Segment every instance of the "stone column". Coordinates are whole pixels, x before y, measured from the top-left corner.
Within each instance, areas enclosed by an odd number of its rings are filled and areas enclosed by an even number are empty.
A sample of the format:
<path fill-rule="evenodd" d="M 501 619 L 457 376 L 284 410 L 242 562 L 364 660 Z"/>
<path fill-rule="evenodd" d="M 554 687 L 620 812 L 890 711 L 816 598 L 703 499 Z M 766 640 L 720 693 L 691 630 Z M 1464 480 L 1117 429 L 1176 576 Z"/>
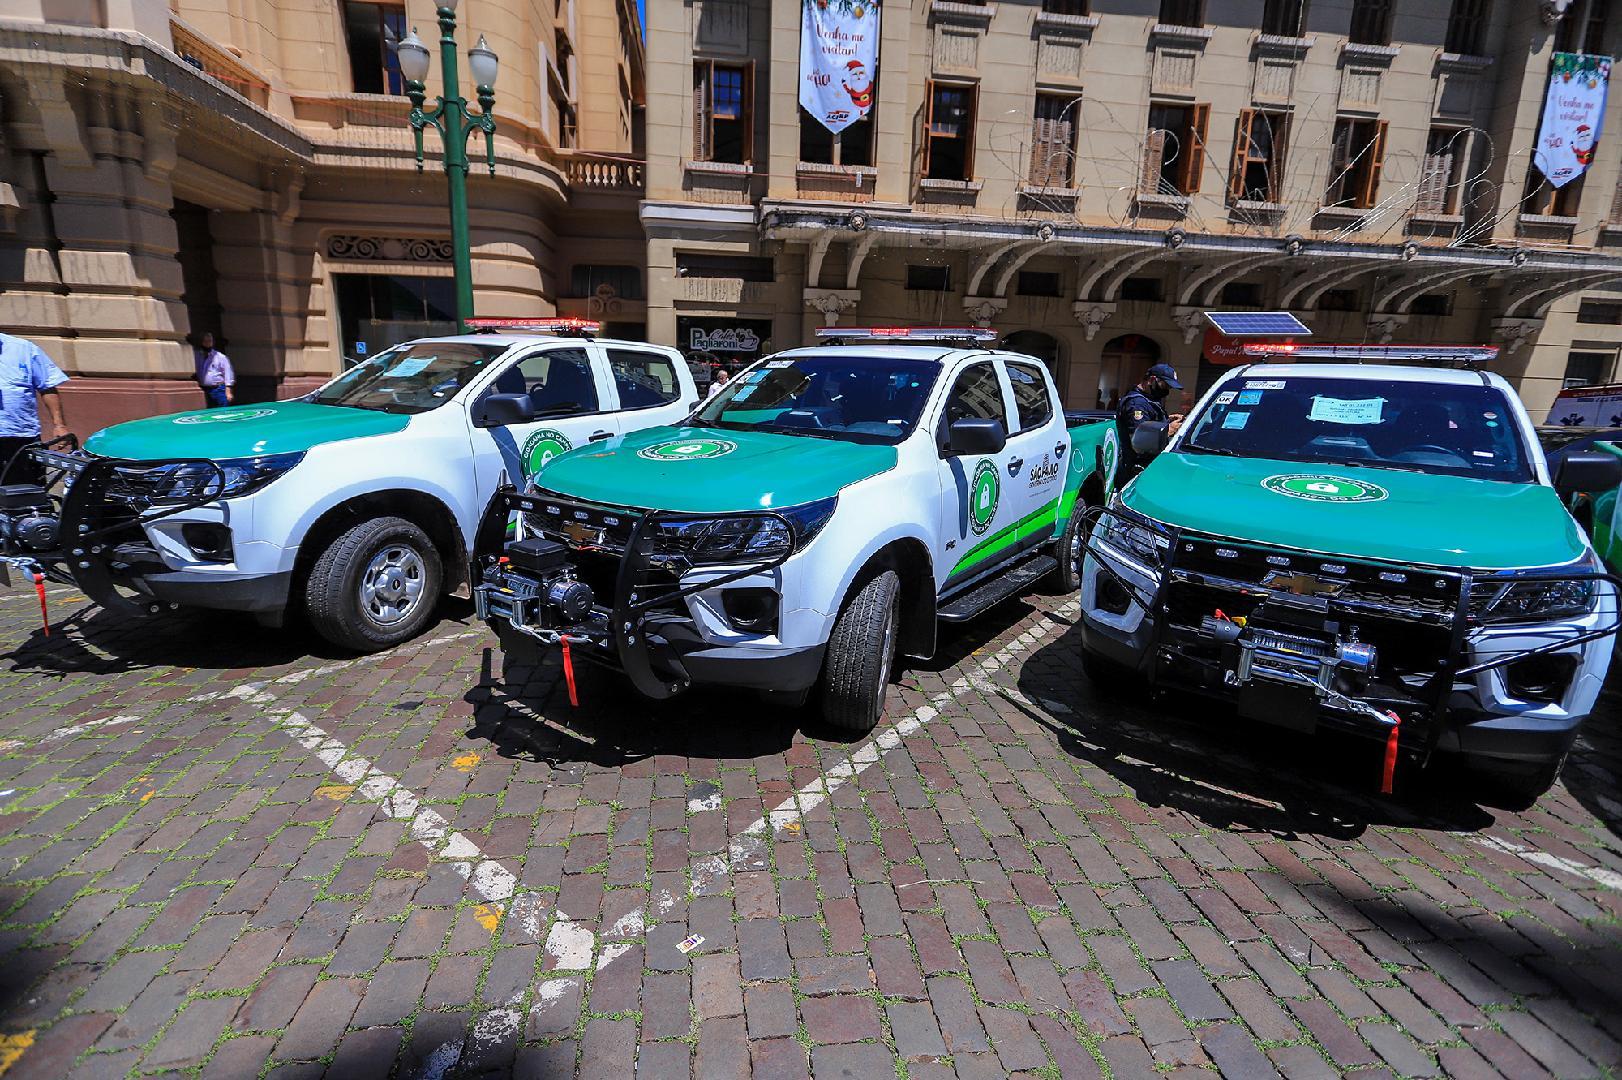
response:
<path fill-rule="evenodd" d="M 212 215 L 213 259 L 218 276 L 222 326 L 218 327 L 237 373 L 239 392 L 244 400 L 272 400 L 279 396 L 292 354 L 301 352 L 304 345 L 302 312 L 307 308 L 314 253 L 298 251 L 293 238 L 300 184 L 294 181 L 272 191 L 267 209 L 244 212 L 223 212 Z"/>

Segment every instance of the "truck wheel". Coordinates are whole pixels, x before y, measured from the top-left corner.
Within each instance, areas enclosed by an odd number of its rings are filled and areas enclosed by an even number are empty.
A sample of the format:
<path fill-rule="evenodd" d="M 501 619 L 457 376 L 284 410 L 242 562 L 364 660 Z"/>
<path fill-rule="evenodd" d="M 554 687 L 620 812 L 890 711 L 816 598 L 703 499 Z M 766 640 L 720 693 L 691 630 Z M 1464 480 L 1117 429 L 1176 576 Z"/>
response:
<path fill-rule="evenodd" d="M 313 564 L 306 585 L 306 606 L 312 625 L 321 636 L 334 644 L 361 652 L 376 652 L 405 641 L 421 632 L 433 615 L 441 590 L 442 568 L 438 551 L 426 533 L 416 525 L 397 517 L 380 517 L 361 522 L 334 539 Z"/>
<path fill-rule="evenodd" d="M 1061 596 L 1080 589 L 1082 560 L 1085 553 L 1086 538 L 1083 515 L 1086 508 L 1079 497 L 1055 544 L 1054 556 L 1059 564 L 1044 580 L 1044 591 Z"/>
<path fill-rule="evenodd" d="M 1496 762 L 1484 763 L 1465 758 L 1466 769 L 1480 787 L 1480 800 L 1496 807 L 1518 812 L 1531 808 L 1557 781 L 1568 755 L 1562 754 L 1552 761 L 1508 764 Z"/>
<path fill-rule="evenodd" d="M 827 722 L 840 729 L 861 734 L 873 730 L 881 714 L 895 654 L 899 612 L 900 579 L 894 571 L 887 570 L 870 579 L 848 602 L 838 617 L 828 644 L 823 676 L 823 715 Z"/>

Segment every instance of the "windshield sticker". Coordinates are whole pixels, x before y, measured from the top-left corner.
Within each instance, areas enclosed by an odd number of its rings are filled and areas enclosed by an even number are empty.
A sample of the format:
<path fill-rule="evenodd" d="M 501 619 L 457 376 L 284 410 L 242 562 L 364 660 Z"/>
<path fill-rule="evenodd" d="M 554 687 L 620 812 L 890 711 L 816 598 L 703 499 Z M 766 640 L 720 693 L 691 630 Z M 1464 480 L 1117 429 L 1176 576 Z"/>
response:
<path fill-rule="evenodd" d="M 1258 381 L 1253 380 L 1245 382 L 1245 388 L 1251 390 L 1282 390 L 1286 388 L 1286 383 L 1283 381 Z"/>
<path fill-rule="evenodd" d="M 1263 479 L 1262 486 L 1275 493 L 1289 497 L 1318 502 L 1355 503 L 1380 501 L 1389 497 L 1389 491 L 1375 484 L 1347 478 L 1316 474 L 1279 474 Z"/>
<path fill-rule="evenodd" d="M 731 397 L 731 403 L 741 402 L 752 396 L 758 387 L 755 385 L 744 385 Z"/>
<path fill-rule="evenodd" d="M 405 359 L 396 365 L 382 373 L 383 377 L 394 378 L 401 378 L 415 376 L 425 370 L 438 357 L 414 357 Z"/>
<path fill-rule="evenodd" d="M 1227 405 L 1233 403 L 1237 393 L 1230 391 L 1217 394 L 1215 400 L 1215 405 Z"/>
<path fill-rule="evenodd" d="M 657 461 L 678 461 L 716 458 L 730 454 L 737 449 L 737 444 L 729 440 L 719 439 L 691 439 L 664 442 L 641 448 L 636 452 L 640 458 Z"/>
<path fill-rule="evenodd" d="M 1247 425 L 1251 415 L 1247 412 L 1229 412 L 1225 416 L 1221 425 L 1223 429 L 1236 430 L 1243 430 Z"/>
<path fill-rule="evenodd" d="M 572 443 L 569 438 L 559 431 L 544 428 L 534 431 L 525 442 L 521 457 L 521 463 L 526 476 L 533 476 L 554 458 L 572 449 Z"/>
<path fill-rule="evenodd" d="M 219 410 L 176 417 L 173 422 L 180 425 L 192 425 L 236 422 L 253 420 L 262 417 L 274 415 L 275 409 L 251 409 L 249 410 Z"/>
<path fill-rule="evenodd" d="M 1472 450 L 1472 455 L 1479 458 L 1490 459 L 1494 458 L 1496 456 L 1493 451 Z"/>
<path fill-rule="evenodd" d="M 1381 423 L 1385 399 L 1380 397 L 1365 399 L 1341 399 L 1315 394 L 1308 416 L 1308 420 L 1347 425 L 1368 425 Z"/>
<path fill-rule="evenodd" d="M 972 531 L 977 535 L 984 534 L 994 522 L 1000 495 L 1000 483 L 996 463 L 989 459 L 982 459 L 975 471 L 970 488 L 969 518 Z"/>
<path fill-rule="evenodd" d="M 1259 390 L 1247 390 L 1240 392 L 1237 396 L 1237 403 L 1240 405 L 1252 406 L 1260 404 L 1263 396 L 1263 391 Z"/>
<path fill-rule="evenodd" d="M 768 362 L 765 366 L 770 369 L 777 370 L 788 368 L 793 366 L 793 361 L 789 360 L 777 360 Z"/>

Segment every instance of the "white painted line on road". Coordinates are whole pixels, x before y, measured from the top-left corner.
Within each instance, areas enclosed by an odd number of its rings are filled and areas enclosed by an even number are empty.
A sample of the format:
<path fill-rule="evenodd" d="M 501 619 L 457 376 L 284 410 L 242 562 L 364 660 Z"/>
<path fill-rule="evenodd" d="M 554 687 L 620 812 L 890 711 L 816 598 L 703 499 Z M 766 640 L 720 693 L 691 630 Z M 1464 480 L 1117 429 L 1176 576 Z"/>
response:
<path fill-rule="evenodd" d="M 72 725 L 57 729 L 40 739 L 35 745 L 40 745 L 74 737 L 85 732 L 139 721 L 140 717 L 136 715 L 120 715 L 109 718 Z"/>
<path fill-rule="evenodd" d="M 1569 859 L 1485 834 L 1456 834 L 1469 841 L 1493 850 L 1514 855 L 1531 864 L 1584 878 L 1608 889 L 1622 891 L 1622 874 L 1601 867 L 1585 865 Z"/>

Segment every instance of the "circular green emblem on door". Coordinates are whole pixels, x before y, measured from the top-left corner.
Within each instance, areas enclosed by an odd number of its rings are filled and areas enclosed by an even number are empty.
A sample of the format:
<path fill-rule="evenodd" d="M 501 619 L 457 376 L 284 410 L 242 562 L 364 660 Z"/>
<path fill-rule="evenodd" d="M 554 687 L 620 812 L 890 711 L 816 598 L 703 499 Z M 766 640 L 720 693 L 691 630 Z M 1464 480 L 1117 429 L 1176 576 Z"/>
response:
<path fill-rule="evenodd" d="M 531 434 L 524 445 L 521 457 L 521 462 L 527 476 L 532 476 L 554 458 L 572 449 L 572 442 L 562 433 L 552 429 L 539 429 Z"/>
<path fill-rule="evenodd" d="M 1385 500 L 1389 494 L 1387 490 L 1375 484 L 1363 481 L 1319 474 L 1281 474 L 1269 477 L 1262 481 L 1263 486 L 1278 494 L 1310 501 L 1345 503 L 1371 502 Z"/>
<path fill-rule="evenodd" d="M 656 461 L 673 461 L 717 458 L 731 453 L 737 449 L 737 444 L 729 440 L 700 438 L 663 442 L 641 448 L 637 452 L 639 457 Z"/>
<path fill-rule="evenodd" d="M 970 489 L 969 519 L 972 531 L 977 535 L 985 533 L 995 520 L 1000 493 L 1000 481 L 996 464 L 988 459 L 980 462 L 975 471 Z"/>
<path fill-rule="evenodd" d="M 1116 428 L 1112 422 L 1104 435 L 1100 450 L 1100 468 L 1102 475 L 1103 490 L 1106 497 L 1114 491 L 1116 480 L 1116 473 L 1119 456 L 1119 441 Z"/>
<path fill-rule="evenodd" d="M 246 421 L 274 414 L 274 409 L 224 409 L 175 417 L 174 423 L 181 425 L 195 425 Z"/>

